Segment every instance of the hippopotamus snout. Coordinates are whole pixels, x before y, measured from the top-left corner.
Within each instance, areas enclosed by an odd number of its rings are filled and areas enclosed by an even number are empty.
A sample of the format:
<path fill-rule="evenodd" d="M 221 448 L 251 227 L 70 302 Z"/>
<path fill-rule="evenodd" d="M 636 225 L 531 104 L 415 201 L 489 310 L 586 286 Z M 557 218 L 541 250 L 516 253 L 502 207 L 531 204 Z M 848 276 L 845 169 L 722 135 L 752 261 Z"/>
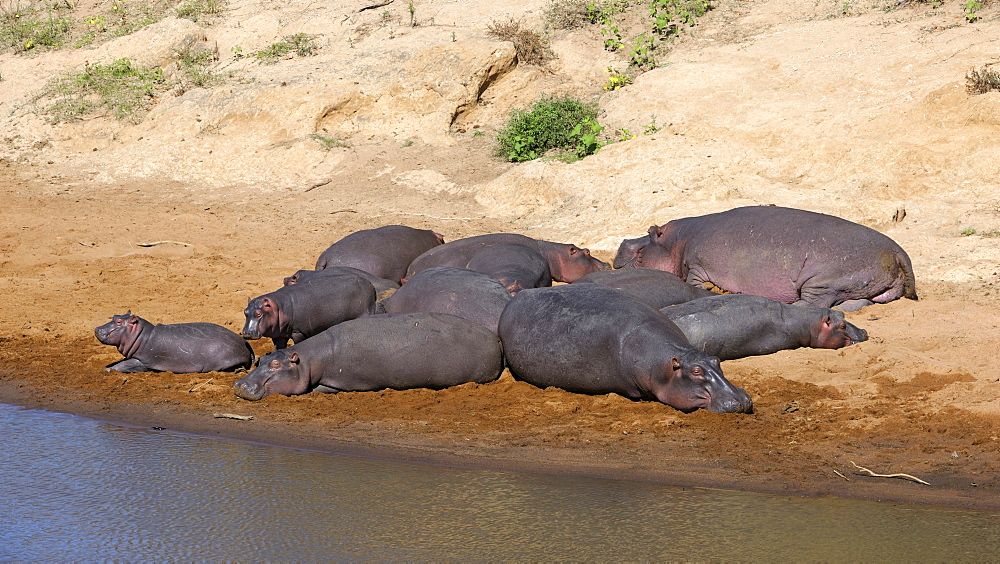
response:
<path fill-rule="evenodd" d="M 753 414 L 753 408 L 752 401 L 748 393 L 741 388 L 731 386 L 727 393 L 720 397 L 713 396 L 712 400 L 707 410 L 712 412 L 723 413 L 742 413 Z"/>
<path fill-rule="evenodd" d="M 251 401 L 257 401 L 268 395 L 261 382 L 255 381 L 248 381 L 246 377 L 237 381 L 234 385 L 234 393 L 240 398 Z"/>
<path fill-rule="evenodd" d="M 262 333 L 260 325 L 260 320 L 252 317 L 248 317 L 244 326 L 240 333 L 243 338 L 254 340 L 262 338 Z"/>
<path fill-rule="evenodd" d="M 848 345 L 860 343 L 868 340 L 868 335 L 867 331 L 850 323 L 846 323 L 846 328 L 845 330 L 846 334 L 851 341 Z"/>

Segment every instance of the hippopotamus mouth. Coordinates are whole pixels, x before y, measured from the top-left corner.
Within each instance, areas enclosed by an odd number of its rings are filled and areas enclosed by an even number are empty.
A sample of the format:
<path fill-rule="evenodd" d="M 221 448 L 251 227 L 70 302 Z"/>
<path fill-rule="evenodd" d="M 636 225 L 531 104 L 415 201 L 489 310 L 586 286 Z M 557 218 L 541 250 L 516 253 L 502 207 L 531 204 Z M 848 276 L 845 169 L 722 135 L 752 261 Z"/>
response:
<path fill-rule="evenodd" d="M 267 392 L 262 383 L 256 383 L 246 382 L 245 378 L 237 381 L 234 386 L 234 393 L 240 398 L 251 401 L 258 401 L 267 395 Z"/>

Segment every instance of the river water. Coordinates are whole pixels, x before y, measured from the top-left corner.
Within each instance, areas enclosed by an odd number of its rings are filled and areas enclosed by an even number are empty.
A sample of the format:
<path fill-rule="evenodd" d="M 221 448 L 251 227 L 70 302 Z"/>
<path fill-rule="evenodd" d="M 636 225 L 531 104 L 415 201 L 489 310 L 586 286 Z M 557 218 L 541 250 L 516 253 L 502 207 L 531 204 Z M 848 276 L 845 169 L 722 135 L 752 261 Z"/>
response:
<path fill-rule="evenodd" d="M 994 561 L 1000 553 L 1000 513 L 832 499 L 805 499 L 587 478 L 468 470 L 358 458 L 115 425 L 74 416 L 0 405 L 0 560 L 444 560 L 715 560 Z"/>

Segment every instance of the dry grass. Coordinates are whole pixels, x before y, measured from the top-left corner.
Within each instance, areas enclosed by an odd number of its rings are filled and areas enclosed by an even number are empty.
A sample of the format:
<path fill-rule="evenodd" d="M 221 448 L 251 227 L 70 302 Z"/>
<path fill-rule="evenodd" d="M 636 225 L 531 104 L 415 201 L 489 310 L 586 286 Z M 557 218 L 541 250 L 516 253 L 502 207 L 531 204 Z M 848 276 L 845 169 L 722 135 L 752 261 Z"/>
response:
<path fill-rule="evenodd" d="M 553 56 L 541 37 L 537 32 L 523 28 L 520 21 L 511 18 L 505 21 L 495 21 L 490 23 L 487 28 L 487 35 L 502 41 L 509 41 L 514 44 L 519 61 L 528 64 L 542 64 Z"/>
<path fill-rule="evenodd" d="M 1000 91 L 1000 71 L 993 68 L 989 64 L 978 68 L 970 69 L 966 75 L 966 88 L 968 93 L 973 95 L 982 94 L 992 91 Z"/>

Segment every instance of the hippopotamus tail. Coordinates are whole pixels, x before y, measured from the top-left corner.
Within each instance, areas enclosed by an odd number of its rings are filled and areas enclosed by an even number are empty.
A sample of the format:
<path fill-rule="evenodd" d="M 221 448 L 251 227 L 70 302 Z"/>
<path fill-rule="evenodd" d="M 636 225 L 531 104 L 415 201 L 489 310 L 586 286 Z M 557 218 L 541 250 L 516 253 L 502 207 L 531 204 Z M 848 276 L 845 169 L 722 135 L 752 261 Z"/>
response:
<path fill-rule="evenodd" d="M 910 259 L 904 251 L 900 250 L 896 255 L 897 262 L 903 274 L 903 297 L 914 300 L 919 300 L 915 288 L 915 277 Z"/>

